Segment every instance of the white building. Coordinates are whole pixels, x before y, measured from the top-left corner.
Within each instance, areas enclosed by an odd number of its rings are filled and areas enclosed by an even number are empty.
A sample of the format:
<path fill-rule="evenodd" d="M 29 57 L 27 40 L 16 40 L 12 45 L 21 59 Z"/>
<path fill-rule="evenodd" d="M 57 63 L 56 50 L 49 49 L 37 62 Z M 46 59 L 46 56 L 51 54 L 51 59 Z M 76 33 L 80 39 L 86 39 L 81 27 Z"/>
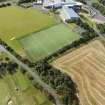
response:
<path fill-rule="evenodd" d="M 78 14 L 71 8 L 70 8 L 67 6 L 63 6 L 63 7 L 60 13 L 60 16 L 63 22 L 69 22 L 78 20 L 79 18 Z"/>
<path fill-rule="evenodd" d="M 46 8 L 58 7 L 56 6 L 61 7 L 65 5 L 72 6 L 72 7 L 75 6 L 82 6 L 82 3 L 74 1 L 75 0 L 44 0 L 43 2 L 43 6 Z"/>
<path fill-rule="evenodd" d="M 73 0 L 44 0 L 43 5 L 44 7 L 49 9 L 54 8 L 58 8 L 59 9 L 60 7 L 60 16 L 63 22 L 69 22 L 74 21 L 79 19 L 79 17 L 77 13 L 75 11 L 79 10 L 79 8 L 80 10 L 83 4 L 79 2 L 77 2 Z"/>
<path fill-rule="evenodd" d="M 37 1 L 33 2 L 33 5 L 38 5 L 39 3 L 39 5 L 43 4 L 43 0 L 35 0 Z"/>

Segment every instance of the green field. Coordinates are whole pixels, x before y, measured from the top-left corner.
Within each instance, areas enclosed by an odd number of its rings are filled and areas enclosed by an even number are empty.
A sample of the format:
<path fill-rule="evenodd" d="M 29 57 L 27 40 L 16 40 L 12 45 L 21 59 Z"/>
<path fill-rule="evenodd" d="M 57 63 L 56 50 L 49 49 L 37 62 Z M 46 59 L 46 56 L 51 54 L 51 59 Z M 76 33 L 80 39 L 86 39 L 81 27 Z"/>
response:
<path fill-rule="evenodd" d="M 5 42 L 19 53 L 23 50 L 22 49 L 17 40 L 17 38 L 23 37 L 23 36 L 28 34 L 34 32 L 41 30 L 45 28 L 47 28 L 55 24 L 56 23 L 54 18 L 53 17 L 53 16 L 46 14 L 44 14 L 41 12 L 32 8 L 28 9 L 25 9 L 18 7 L 11 6 L 11 7 L 0 8 L 0 38 L 5 41 Z"/>
<path fill-rule="evenodd" d="M 72 32 L 68 27 L 63 24 L 58 24 L 60 25 L 57 25 L 48 29 L 38 32 L 20 39 L 20 42 L 23 47 L 29 56 L 33 61 L 36 61 L 41 59 L 53 53 L 57 50 L 68 44 L 77 39 L 80 37 L 77 33 Z"/>
<path fill-rule="evenodd" d="M 18 66 L 17 72 L 13 73 L 15 74 L 11 74 L 7 72 L 6 72 L 4 76 L 3 74 L 1 79 L 0 77 L 0 105 L 53 105 L 43 93 L 39 90 L 32 86 L 32 84 L 29 80 L 27 76 L 28 75 L 22 74 L 21 70 L 20 72 L 21 68 L 19 67 Z M 5 53 L 0 53 L 0 62 L 11 62 L 10 58 L 9 60 L 6 60 L 7 56 L 8 57 Z M 12 102 L 12 104 L 9 104 L 9 102 Z M 1 71 L 0 73 L 1 75 Z"/>
<path fill-rule="evenodd" d="M 42 93 L 37 89 L 34 88 L 26 77 L 19 71 L 13 75 L 7 74 L 7 75 L 2 78 L 4 79 L 0 79 L 0 105 L 9 105 L 7 104 L 11 99 L 12 103 L 11 105 L 52 105 L 52 103 L 50 103 L 46 97 L 47 96 L 42 95 L 44 94 Z M 16 91 L 16 89 L 17 88 L 20 90 Z"/>
<path fill-rule="evenodd" d="M 92 3 L 97 3 L 99 1 L 97 0 L 91 0 Z"/>

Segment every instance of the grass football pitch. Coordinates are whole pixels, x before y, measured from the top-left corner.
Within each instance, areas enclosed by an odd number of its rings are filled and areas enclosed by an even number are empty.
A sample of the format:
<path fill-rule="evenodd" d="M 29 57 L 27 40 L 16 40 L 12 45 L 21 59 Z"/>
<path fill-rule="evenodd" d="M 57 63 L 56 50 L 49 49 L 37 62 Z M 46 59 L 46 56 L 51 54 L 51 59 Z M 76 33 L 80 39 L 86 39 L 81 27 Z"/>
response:
<path fill-rule="evenodd" d="M 41 30 L 45 28 L 47 28 L 55 24 L 56 23 L 54 18 L 52 18 L 54 17 L 48 14 L 43 14 L 43 13 L 39 11 L 34 9 L 35 8 L 25 9 L 18 7 L 12 6 L 10 7 L 0 8 L 0 38 L 4 41 L 16 51 L 19 53 L 20 53 L 22 49 L 17 40 L 17 38 L 23 37 L 23 36 L 28 34 L 34 32 Z"/>
<path fill-rule="evenodd" d="M 24 49 L 32 60 L 35 61 L 39 60 L 53 53 L 64 46 L 72 42 L 80 37 L 77 33 L 72 32 L 68 27 L 63 24 L 58 24 L 58 25 L 51 27 L 45 30 L 39 31 L 41 32 L 34 33 L 31 35 L 27 36 L 23 38 L 20 38 L 20 42 Z"/>

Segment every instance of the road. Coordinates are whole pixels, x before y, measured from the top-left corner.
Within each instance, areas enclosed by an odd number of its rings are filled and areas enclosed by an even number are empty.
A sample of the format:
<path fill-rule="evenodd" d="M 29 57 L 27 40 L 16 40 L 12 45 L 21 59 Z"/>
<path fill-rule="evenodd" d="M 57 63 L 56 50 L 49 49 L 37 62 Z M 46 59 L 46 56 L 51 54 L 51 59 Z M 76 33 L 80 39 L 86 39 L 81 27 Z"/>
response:
<path fill-rule="evenodd" d="M 91 17 L 92 18 L 97 15 L 97 13 L 96 9 L 89 5 L 83 5 L 82 9 L 83 9 L 89 12 L 89 13 Z"/>
<path fill-rule="evenodd" d="M 98 34 L 101 39 L 105 41 L 105 36 L 102 35 L 99 31 L 94 28 L 95 27 L 89 26 L 92 28 L 93 28 L 94 31 Z M 93 14 L 95 15 L 94 18 L 97 14 L 97 10 L 94 8 L 90 6 L 90 9 L 92 9 L 94 13 Z"/>
<path fill-rule="evenodd" d="M 99 36 L 104 42 L 105 40 L 105 36 L 104 36 L 94 28 L 92 26 L 93 29 Z"/>
<path fill-rule="evenodd" d="M 91 11 L 91 14 L 90 15 L 91 15 L 91 18 L 93 18 L 96 22 L 100 22 L 102 24 L 105 23 L 105 16 L 104 16 L 100 13 L 100 11 L 94 8 L 92 5 L 92 3 L 91 0 L 87 0 L 87 6 L 90 7 L 88 8 Z M 90 8 L 90 9 L 89 8 Z"/>
<path fill-rule="evenodd" d="M 7 54 L 9 58 L 15 62 L 27 71 L 36 81 L 37 82 L 41 85 L 44 89 L 45 90 L 54 97 L 56 104 L 57 105 L 61 105 L 54 90 L 55 89 L 53 89 L 48 85 L 41 80 L 37 73 L 33 72 L 31 68 L 30 68 L 25 64 L 19 60 L 6 49 L 5 50 L 4 46 L 0 45 L 0 52 L 3 52 Z"/>
<path fill-rule="evenodd" d="M 84 5 L 83 8 L 89 11 L 90 11 L 90 13 L 91 17 L 96 18 L 94 17 L 100 15 L 98 14 L 98 10 L 96 10 L 93 6 L 92 8 L 91 1 L 88 0 L 87 3 L 87 5 Z M 98 31 L 93 27 L 91 26 L 89 27 L 93 28 L 94 31 L 98 34 L 101 39 L 105 41 L 105 36 L 104 36 Z M 99 16 L 103 16 L 103 17 L 105 16 L 101 15 Z"/>

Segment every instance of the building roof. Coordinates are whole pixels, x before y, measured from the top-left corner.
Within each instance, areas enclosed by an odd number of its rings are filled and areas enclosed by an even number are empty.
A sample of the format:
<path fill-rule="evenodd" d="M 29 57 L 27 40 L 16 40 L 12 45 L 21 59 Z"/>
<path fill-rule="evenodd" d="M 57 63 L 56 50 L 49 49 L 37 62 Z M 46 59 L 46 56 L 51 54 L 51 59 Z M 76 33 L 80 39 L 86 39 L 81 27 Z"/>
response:
<path fill-rule="evenodd" d="M 75 3 L 75 1 L 73 0 L 65 0 L 66 3 Z"/>
<path fill-rule="evenodd" d="M 74 1 L 75 0 L 64 0 L 66 1 L 60 0 L 44 0 L 43 6 L 44 4 L 44 6 L 48 6 L 59 5 L 57 4 L 62 5 L 73 5 L 71 6 L 78 5 L 82 5 L 82 3 Z"/>
<path fill-rule="evenodd" d="M 66 6 L 63 6 L 63 13 L 65 14 L 66 18 L 70 19 L 73 18 L 78 18 L 79 16 L 78 15 L 73 9 Z"/>

